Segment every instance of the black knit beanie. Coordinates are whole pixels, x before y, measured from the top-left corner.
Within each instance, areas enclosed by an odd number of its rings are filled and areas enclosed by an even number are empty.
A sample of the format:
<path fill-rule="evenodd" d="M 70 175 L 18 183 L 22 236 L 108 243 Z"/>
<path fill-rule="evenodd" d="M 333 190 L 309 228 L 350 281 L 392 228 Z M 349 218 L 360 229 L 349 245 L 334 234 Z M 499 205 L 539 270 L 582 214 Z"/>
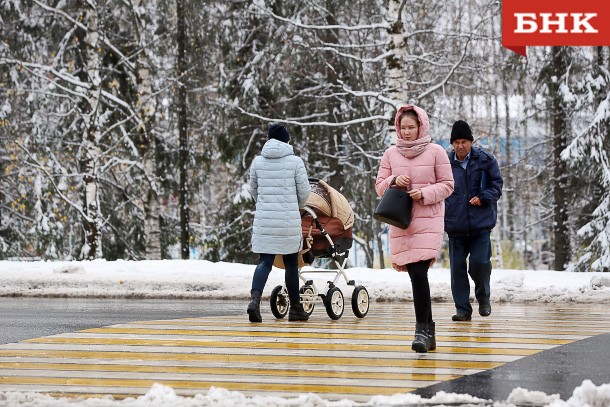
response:
<path fill-rule="evenodd" d="M 462 139 L 473 141 L 473 138 L 471 129 L 467 122 L 462 120 L 457 120 L 453 125 L 451 132 L 450 141 L 451 145 L 455 140 Z"/>
<path fill-rule="evenodd" d="M 268 135 L 269 139 L 276 139 L 285 143 L 288 143 L 290 140 L 290 134 L 285 126 L 278 123 L 274 123 L 269 126 Z"/>

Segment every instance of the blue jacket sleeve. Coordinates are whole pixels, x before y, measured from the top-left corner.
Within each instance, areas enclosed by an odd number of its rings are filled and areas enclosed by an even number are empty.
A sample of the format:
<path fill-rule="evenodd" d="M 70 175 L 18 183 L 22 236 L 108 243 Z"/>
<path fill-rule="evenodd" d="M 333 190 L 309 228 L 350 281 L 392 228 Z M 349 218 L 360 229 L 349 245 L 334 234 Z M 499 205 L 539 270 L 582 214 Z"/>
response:
<path fill-rule="evenodd" d="M 502 194 L 503 180 L 499 168 L 498 162 L 493 156 L 489 156 L 487 169 L 486 167 L 482 175 L 482 193 L 480 198 L 483 204 L 488 205 L 497 202 L 500 198 Z"/>

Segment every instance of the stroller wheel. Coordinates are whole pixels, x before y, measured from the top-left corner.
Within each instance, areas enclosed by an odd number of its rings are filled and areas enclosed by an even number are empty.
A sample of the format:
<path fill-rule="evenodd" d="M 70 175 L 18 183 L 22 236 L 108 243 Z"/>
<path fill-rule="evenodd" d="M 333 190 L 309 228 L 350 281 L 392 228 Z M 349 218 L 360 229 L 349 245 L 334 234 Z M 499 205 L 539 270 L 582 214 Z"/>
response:
<path fill-rule="evenodd" d="M 273 314 L 276 318 L 281 319 L 285 317 L 288 311 L 289 306 L 289 302 L 288 295 L 286 290 L 283 286 L 279 285 L 274 288 L 271 293 L 270 298 L 270 307 Z"/>
<path fill-rule="evenodd" d="M 304 285 L 300 288 L 301 300 L 304 311 L 309 315 L 311 315 L 314 309 L 314 303 L 316 299 L 314 289 L 309 285 Z"/>
<path fill-rule="evenodd" d="M 344 309 L 344 298 L 342 293 L 340 289 L 336 286 L 330 288 L 326 294 L 325 303 L 327 313 L 332 320 L 338 320 L 342 316 Z"/>
<path fill-rule="evenodd" d="M 369 296 L 368 292 L 364 286 L 356 286 L 353 292 L 351 301 L 352 303 L 352 309 L 355 316 L 359 318 L 363 318 L 367 315 L 369 308 Z"/>

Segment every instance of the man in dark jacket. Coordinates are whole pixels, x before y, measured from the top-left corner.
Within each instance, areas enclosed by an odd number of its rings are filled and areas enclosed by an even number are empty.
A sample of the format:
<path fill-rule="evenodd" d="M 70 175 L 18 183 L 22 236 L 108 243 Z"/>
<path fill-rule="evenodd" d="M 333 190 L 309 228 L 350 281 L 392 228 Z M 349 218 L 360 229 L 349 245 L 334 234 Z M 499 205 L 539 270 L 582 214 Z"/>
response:
<path fill-rule="evenodd" d="M 469 274 L 475 284 L 475 296 L 479 305 L 479 314 L 485 317 L 491 314 L 490 298 L 491 248 L 490 234 L 496 223 L 497 213 L 497 202 L 501 196 L 503 183 L 498 164 L 495 158 L 481 148 L 472 146 L 473 138 L 471 128 L 464 120 L 458 120 L 453 124 L 450 141 L 453 149 L 449 154 L 454 180 L 454 193 L 446 199 L 445 222 L 445 230 L 449 237 L 449 249 L 452 293 L 457 313 L 451 317 L 453 321 L 471 321 L 472 309 L 470 302 Z"/>

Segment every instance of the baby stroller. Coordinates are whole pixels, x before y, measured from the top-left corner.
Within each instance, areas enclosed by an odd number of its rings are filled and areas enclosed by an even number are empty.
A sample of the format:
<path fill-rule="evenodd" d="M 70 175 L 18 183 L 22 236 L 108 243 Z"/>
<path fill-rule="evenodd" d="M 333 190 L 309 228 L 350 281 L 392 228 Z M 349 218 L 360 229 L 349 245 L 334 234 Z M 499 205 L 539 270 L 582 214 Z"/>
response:
<path fill-rule="evenodd" d="M 346 198 L 325 182 L 314 178 L 310 178 L 311 193 L 305 206 L 301 211 L 301 222 L 303 237 L 303 247 L 299 255 L 299 276 L 304 284 L 300 287 L 301 301 L 305 310 L 310 316 L 316 303 L 321 302 L 325 306 L 328 316 L 334 320 L 338 320 L 344 313 L 344 297 L 342 291 L 336 285 L 342 276 L 346 284 L 354 287 L 351 299 L 352 310 L 355 316 L 359 318 L 365 317 L 369 309 L 369 293 L 363 285 L 356 285 L 355 280 L 349 280 L 344 269 L 347 263 L 349 250 L 352 246 L 352 228 L 354 221 L 354 214 Z M 289 308 L 289 299 L 287 290 L 285 286 L 279 285 L 273 289 L 270 298 L 270 304 L 272 312 L 276 318 L 284 318 Z M 334 279 L 327 282 L 327 287 L 323 292 L 319 291 L 313 280 L 309 279 L 304 276 L 313 273 L 334 274 Z M 323 259 L 328 259 L 336 266 L 337 270 L 313 270 L 303 271 L 302 266 L 312 264 L 316 258 Z M 274 263 L 275 267 L 284 268 L 282 256 L 276 256 Z"/>

